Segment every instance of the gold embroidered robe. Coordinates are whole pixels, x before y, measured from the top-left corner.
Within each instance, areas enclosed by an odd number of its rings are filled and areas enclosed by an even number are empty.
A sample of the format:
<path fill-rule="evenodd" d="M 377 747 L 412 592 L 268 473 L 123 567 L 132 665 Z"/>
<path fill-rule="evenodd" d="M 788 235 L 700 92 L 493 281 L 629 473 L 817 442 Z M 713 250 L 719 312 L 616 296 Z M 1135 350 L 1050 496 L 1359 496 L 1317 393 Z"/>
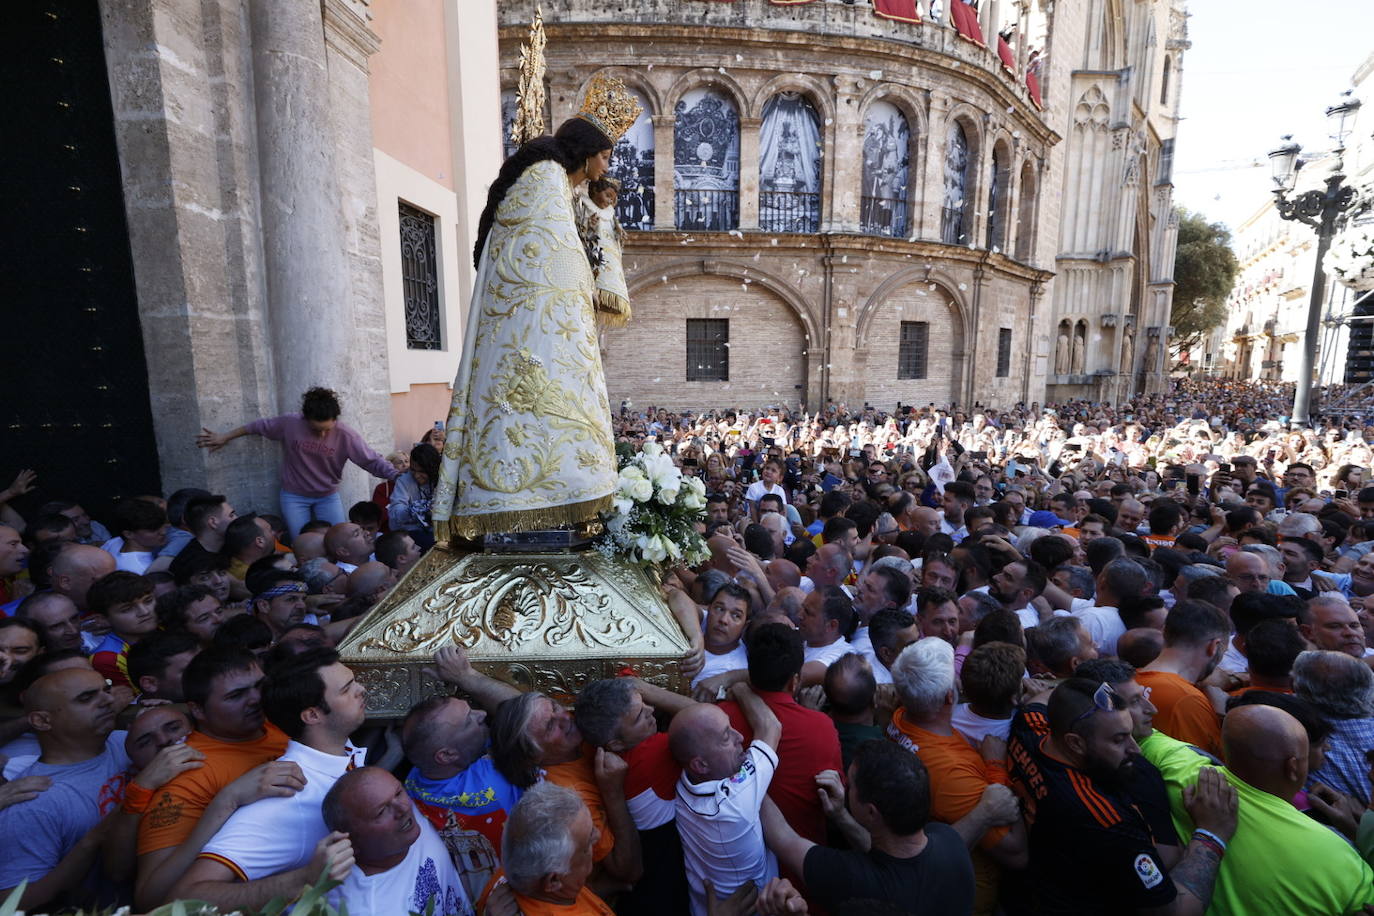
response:
<path fill-rule="evenodd" d="M 587 522 L 609 507 L 618 480 L 610 413 L 597 339 L 593 273 L 577 230 L 572 189 L 561 165 L 545 160 L 526 168 L 498 207 L 477 274 L 450 411 L 440 477 L 432 508 L 437 536 L 473 538 L 483 534 L 531 530 Z"/>

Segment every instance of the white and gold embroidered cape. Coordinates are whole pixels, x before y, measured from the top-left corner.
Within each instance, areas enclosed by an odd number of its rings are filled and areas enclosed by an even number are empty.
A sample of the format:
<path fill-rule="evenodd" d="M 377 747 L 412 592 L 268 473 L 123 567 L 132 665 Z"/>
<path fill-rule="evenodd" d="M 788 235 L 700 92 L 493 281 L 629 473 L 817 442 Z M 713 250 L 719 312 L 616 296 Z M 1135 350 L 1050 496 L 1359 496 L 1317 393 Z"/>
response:
<path fill-rule="evenodd" d="M 440 479 L 435 492 L 432 514 L 438 539 L 567 526 L 590 521 L 609 507 L 618 479 L 608 399 L 597 339 L 594 276 L 576 226 L 572 189 L 562 166 L 548 159 L 528 167 L 498 206 L 477 274 L 448 422 Z"/>

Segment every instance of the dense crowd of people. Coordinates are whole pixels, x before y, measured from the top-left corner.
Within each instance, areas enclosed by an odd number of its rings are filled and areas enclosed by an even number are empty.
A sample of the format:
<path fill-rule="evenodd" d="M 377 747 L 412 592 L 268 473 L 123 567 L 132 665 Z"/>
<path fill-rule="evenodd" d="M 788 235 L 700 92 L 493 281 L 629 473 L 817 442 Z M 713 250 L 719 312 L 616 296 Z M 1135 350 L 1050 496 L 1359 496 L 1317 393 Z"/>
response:
<path fill-rule="evenodd" d="M 429 430 L 409 454 L 378 455 L 345 423 L 330 391 L 308 391 L 301 412 L 199 437 L 212 450 L 250 434 L 283 442 L 281 516 L 236 510 L 234 497 L 195 489 L 124 499 L 97 521 L 78 502 L 99 494 L 44 492 L 41 470 L 21 472 L 0 500 L 0 833 L 17 840 L 0 864 L 0 899 L 22 886 L 21 907 L 32 912 L 94 902 L 147 910 L 179 898 L 250 913 L 331 878 L 330 900 L 356 913 L 709 914 L 856 913 L 1354 913 L 1374 904 L 1374 669 L 1374 487 L 1366 487 L 1374 433 L 1356 413 L 1293 431 L 1285 421 L 1290 389 L 1207 380 L 1114 406 L 1082 402 L 999 410 L 978 407 L 674 412 L 622 403 L 614 424 L 623 454 L 653 439 L 707 487 L 707 563 L 666 573 L 665 599 L 690 632 L 679 692 L 625 672 L 561 699 L 480 674 L 457 645 L 438 650 L 433 670 L 454 691 L 424 698 L 398 723 L 368 723 L 365 692 L 334 647 L 433 543 L 429 513 L 444 431 Z M 371 499 L 343 511 L 338 477 L 349 460 L 382 479 Z"/>

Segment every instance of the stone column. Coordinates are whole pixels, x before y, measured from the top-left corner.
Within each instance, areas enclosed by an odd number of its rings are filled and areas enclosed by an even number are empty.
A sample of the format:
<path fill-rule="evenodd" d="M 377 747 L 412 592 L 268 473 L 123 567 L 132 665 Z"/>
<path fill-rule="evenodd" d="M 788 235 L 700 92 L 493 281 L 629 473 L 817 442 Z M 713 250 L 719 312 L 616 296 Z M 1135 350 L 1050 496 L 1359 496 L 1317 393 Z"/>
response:
<path fill-rule="evenodd" d="M 862 183 L 864 123 L 859 114 L 861 91 L 853 80 L 836 80 L 836 86 L 834 148 L 832 153 L 828 154 L 833 163 L 831 170 L 832 186 L 829 190 L 830 202 L 828 228 L 844 232 L 857 232 L 859 228 L 860 202 Z"/>
<path fill-rule="evenodd" d="M 321 6 L 316 0 L 254 0 L 249 4 L 266 286 L 279 410 L 293 410 L 303 390 L 318 384 L 347 390 L 352 369 L 346 358 L 353 327 L 348 262 L 330 118 L 329 81 Z"/>
<path fill-rule="evenodd" d="M 675 120 L 672 114 L 652 115 L 655 149 L 654 159 L 655 169 L 654 194 L 655 201 L 654 230 L 670 230 L 675 228 L 674 155 L 674 130 Z"/>
<path fill-rule="evenodd" d="M 914 215 L 912 233 L 922 239 L 939 240 L 941 228 L 941 213 L 944 197 L 943 171 L 948 130 L 946 119 L 950 103 L 949 98 L 942 94 L 932 92 L 927 121 L 929 136 L 925 144 L 924 168 L 921 182 L 920 211 Z"/>
<path fill-rule="evenodd" d="M 214 454 L 195 448 L 194 437 L 202 426 L 224 431 L 277 409 L 264 305 L 252 105 L 243 20 L 235 3 L 173 0 L 100 0 L 99 4 L 132 259 L 160 468 L 166 492 L 190 485 L 233 494 L 241 505 L 270 508 L 276 496 L 276 445 L 253 437 Z"/>
<path fill-rule="evenodd" d="M 761 119 L 740 116 L 740 133 L 739 228 L 746 231 L 759 229 L 759 151 Z"/>

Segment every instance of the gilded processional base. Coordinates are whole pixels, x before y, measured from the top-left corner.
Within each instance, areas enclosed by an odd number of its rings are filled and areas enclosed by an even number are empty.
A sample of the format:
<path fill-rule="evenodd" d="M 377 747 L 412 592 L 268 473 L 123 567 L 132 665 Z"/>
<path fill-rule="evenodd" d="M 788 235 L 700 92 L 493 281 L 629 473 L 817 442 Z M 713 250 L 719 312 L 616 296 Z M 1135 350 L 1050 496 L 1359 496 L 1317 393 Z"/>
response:
<path fill-rule="evenodd" d="M 525 545 L 525 550 L 489 546 L 485 552 L 460 554 L 437 546 L 424 556 L 346 637 L 338 651 L 368 691 L 368 715 L 374 718 L 400 718 L 420 698 L 453 691 L 430 672 L 436 650 L 446 645 L 461 645 L 478 671 L 526 690 L 536 689 L 566 700 L 592 680 L 614 676 L 627 666 L 648 681 L 675 691 L 686 688 L 677 664 L 689 645 L 651 578 L 638 565 L 591 550 L 574 550 Z"/>

